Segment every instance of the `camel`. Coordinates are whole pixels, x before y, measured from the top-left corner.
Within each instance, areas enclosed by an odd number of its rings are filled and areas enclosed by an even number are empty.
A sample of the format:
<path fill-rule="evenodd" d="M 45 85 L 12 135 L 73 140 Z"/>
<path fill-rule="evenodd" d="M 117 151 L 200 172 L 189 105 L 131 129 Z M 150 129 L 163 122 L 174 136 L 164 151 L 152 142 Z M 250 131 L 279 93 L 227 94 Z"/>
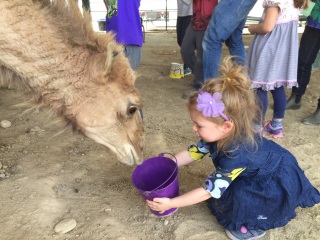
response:
<path fill-rule="evenodd" d="M 115 41 L 113 33 L 98 33 L 93 31 L 90 14 L 86 12 L 82 14 L 75 0 L 0 0 L 0 86 L 9 87 L 20 87 L 31 92 L 37 103 L 48 107 L 59 116 L 66 120 L 74 129 L 97 142 L 104 145 L 117 155 L 119 161 L 128 165 L 140 164 L 143 158 L 144 132 L 142 118 L 140 112 L 142 101 L 139 93 L 135 86 L 136 76 L 123 52 L 122 46 Z"/>

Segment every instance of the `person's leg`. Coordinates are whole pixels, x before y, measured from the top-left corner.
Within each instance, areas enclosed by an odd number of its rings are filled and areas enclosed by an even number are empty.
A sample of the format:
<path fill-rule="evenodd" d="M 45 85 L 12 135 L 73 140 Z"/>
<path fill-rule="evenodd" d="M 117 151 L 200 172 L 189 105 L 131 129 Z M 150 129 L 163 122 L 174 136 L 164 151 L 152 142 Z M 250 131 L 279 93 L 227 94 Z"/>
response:
<path fill-rule="evenodd" d="M 191 16 L 184 16 L 183 19 L 182 24 L 182 28 L 181 30 L 182 42 L 185 35 L 186 31 L 190 24 L 191 20 Z"/>
<path fill-rule="evenodd" d="M 257 115 L 253 126 L 256 133 L 263 134 L 263 129 L 265 118 L 266 113 L 268 105 L 268 92 L 263 90 L 261 89 L 263 88 L 257 88 L 259 89 L 255 89 L 255 94 L 257 99 L 257 103 L 261 111 L 257 112 Z"/>
<path fill-rule="evenodd" d="M 203 53 L 202 42 L 205 31 L 196 31 L 195 41 L 196 47 L 196 55 L 194 68 L 193 73 L 196 80 L 200 82 L 199 83 L 203 84 L 204 80 L 203 71 Z"/>
<path fill-rule="evenodd" d="M 244 19 L 243 19 L 235 30 L 226 41 L 226 44 L 229 50 L 230 54 L 236 57 L 235 60 L 238 64 L 243 65 L 245 64 L 246 58 L 246 53 L 244 45 L 242 38 L 242 32 L 246 22 L 246 18 Z"/>
<path fill-rule="evenodd" d="M 256 88 L 256 94 L 258 99 L 258 103 L 261 110 L 262 116 L 262 122 L 264 122 L 266 113 L 268 106 L 268 91 L 262 90 L 262 88 L 258 88 L 257 90 Z"/>
<path fill-rule="evenodd" d="M 139 65 L 142 55 L 142 48 L 140 46 L 134 45 L 126 45 L 125 44 L 124 49 L 125 54 L 129 60 L 131 67 L 134 70 L 136 70 Z"/>
<path fill-rule="evenodd" d="M 320 125 L 320 99 L 319 97 L 317 107 L 315 112 L 310 116 L 304 119 L 303 118 L 303 123 L 309 125 Z"/>
<path fill-rule="evenodd" d="M 284 118 L 286 105 L 286 96 L 284 87 L 282 86 L 283 87 L 276 88 L 273 90 L 271 90 L 271 93 L 273 97 L 274 101 L 274 108 L 273 119 L 276 119 L 281 120 Z"/>
<path fill-rule="evenodd" d="M 192 29 L 190 25 L 188 27 L 181 46 L 181 55 L 185 65 L 193 71 L 194 71 L 195 59 L 195 40 L 196 32 Z"/>
<path fill-rule="evenodd" d="M 183 17 L 182 29 L 181 33 L 182 37 L 182 42 L 186 33 L 186 31 L 190 24 L 191 20 L 191 17 L 193 16 L 187 16 Z M 186 66 L 186 64 L 184 64 L 184 75 L 188 75 L 191 74 L 191 69 Z"/>
<path fill-rule="evenodd" d="M 177 42 L 180 47 L 181 47 L 183 38 L 184 37 L 183 30 L 183 17 L 178 16 L 177 19 L 176 26 Z"/>
<path fill-rule="evenodd" d="M 299 50 L 298 69 L 297 78 L 299 87 L 292 87 L 292 93 L 289 99 L 288 98 L 286 109 L 300 109 L 301 105 L 301 99 L 304 94 L 309 83 L 312 70 L 312 65 L 314 62 L 320 49 L 320 29 L 313 28 L 306 26 L 301 38 Z"/>
<path fill-rule="evenodd" d="M 182 45 L 181 50 L 181 54 L 184 62 L 186 66 L 187 67 L 191 69 L 193 74 L 195 78 L 192 84 L 192 88 L 186 91 L 182 94 L 182 98 L 186 99 L 187 98 L 188 98 L 191 93 L 192 92 L 202 87 L 202 83 L 201 85 L 196 78 L 199 77 L 199 73 L 198 68 L 196 65 L 196 57 L 195 53 L 196 47 L 196 35 L 198 31 L 193 30 L 190 24 L 186 32 Z M 197 69 L 194 68 L 196 67 Z"/>
<path fill-rule="evenodd" d="M 191 16 L 187 16 L 181 17 L 181 16 L 177 18 L 176 28 L 177 36 L 177 42 L 180 47 L 181 48 L 184 37 L 187 29 L 190 24 L 191 20 Z M 184 74 L 186 75 L 191 74 L 191 70 L 184 64 Z"/>
<path fill-rule="evenodd" d="M 218 76 L 219 70 L 220 61 L 222 53 L 222 45 L 238 27 L 241 22 L 246 18 L 248 14 L 255 4 L 257 0 L 243 0 L 239 1 L 229 0 L 220 1 L 213 11 L 209 24 L 205 33 L 202 45 L 203 45 L 203 49 L 204 79 L 206 80 Z"/>
<path fill-rule="evenodd" d="M 284 117 L 285 113 L 286 103 L 286 96 L 285 91 L 283 85 L 282 87 L 276 88 L 273 90 L 271 90 L 272 95 L 274 100 L 274 111 L 272 120 L 267 122 L 265 125 L 264 130 L 267 134 L 274 138 L 281 138 L 283 135 L 282 121 Z"/>

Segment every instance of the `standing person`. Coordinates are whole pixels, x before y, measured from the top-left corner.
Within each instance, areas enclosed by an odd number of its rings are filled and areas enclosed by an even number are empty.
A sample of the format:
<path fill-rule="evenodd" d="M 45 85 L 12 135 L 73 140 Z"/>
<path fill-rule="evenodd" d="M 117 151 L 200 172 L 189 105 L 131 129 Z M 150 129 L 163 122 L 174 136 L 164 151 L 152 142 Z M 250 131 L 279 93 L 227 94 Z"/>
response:
<path fill-rule="evenodd" d="M 213 174 L 209 174 L 202 187 L 197 188 L 175 198 L 154 198 L 152 202 L 147 200 L 147 205 L 153 210 L 161 213 L 169 209 L 189 206 L 207 200 L 208 206 L 220 224 L 226 228 L 227 235 L 232 239 L 256 239 L 264 236 L 267 230 L 283 226 L 296 216 L 295 210 L 298 206 L 303 207 L 310 207 L 320 202 L 320 192 L 313 187 L 298 164 L 294 156 L 287 150 L 270 140 L 265 139 L 255 132 L 252 126 L 256 119 L 258 107 L 256 104 L 254 92 L 249 89 L 250 81 L 245 72 L 244 68 L 227 59 L 222 67 L 223 77 L 206 81 L 201 90 L 190 95 L 187 106 L 193 124 L 192 129 L 200 140 L 195 144 L 190 146 L 185 150 L 175 155 L 179 167 L 186 165 L 201 159 L 208 154 L 212 159 L 214 166 Z"/>
<path fill-rule="evenodd" d="M 272 120 L 266 122 L 263 129 L 265 133 L 274 138 L 279 138 L 283 137 L 283 133 L 282 122 L 285 114 L 286 102 L 286 97 L 285 88 L 291 88 L 297 86 L 297 70 L 299 41 L 298 30 L 299 13 L 301 8 L 304 7 L 308 0 L 278 0 L 276 1 L 264 0 L 263 5 L 264 11 L 259 24 L 253 24 L 249 25 L 248 29 L 251 34 L 255 34 L 249 49 L 247 62 L 248 72 L 252 82 L 252 87 L 256 89 L 257 95 L 261 102 L 262 115 L 262 119 L 264 119 L 268 106 L 268 91 L 271 91 L 274 102 L 274 108 Z"/>
<path fill-rule="evenodd" d="M 212 12 L 212 16 L 204 36 L 203 43 L 203 50 L 204 78 L 205 80 L 216 77 L 218 76 L 221 57 L 222 55 L 222 45 L 225 41 L 231 55 L 236 56 L 235 61 L 244 66 L 246 56 L 246 52 L 244 46 L 242 38 L 242 32 L 246 22 L 247 16 L 258 0 L 243 0 L 239 1 L 231 0 L 221 0 Z"/>
<path fill-rule="evenodd" d="M 181 47 L 187 29 L 190 24 L 191 19 L 192 15 L 192 0 L 177 0 L 177 20 L 176 24 L 177 42 L 180 47 Z M 191 74 L 191 69 L 189 68 L 184 64 L 184 75 L 188 75 Z"/>
<path fill-rule="evenodd" d="M 202 42 L 204 35 L 206 29 L 211 18 L 212 11 L 217 4 L 219 0 L 193 0 L 193 15 L 191 19 L 191 23 L 188 28 L 182 44 L 181 51 L 182 57 L 186 66 L 190 68 L 194 76 L 194 79 L 191 90 L 185 92 L 182 96 L 183 98 L 187 98 L 192 91 L 197 90 L 201 87 L 204 81 L 203 70 L 203 53 Z"/>
<path fill-rule="evenodd" d="M 124 45 L 124 51 L 130 62 L 130 64 L 133 70 L 136 70 L 140 62 L 142 54 L 142 49 L 143 37 L 142 28 L 139 10 L 140 4 L 140 0 L 107 0 L 106 3 L 107 12 L 106 19 L 106 31 L 111 31 L 115 33 L 117 42 Z"/>
<path fill-rule="evenodd" d="M 299 51 L 298 66 L 298 81 L 299 87 L 293 87 L 291 95 L 287 101 L 286 105 L 286 109 L 296 110 L 301 108 L 301 100 L 305 92 L 310 80 L 312 69 L 312 65 L 315 61 L 320 50 L 320 21 L 319 14 L 320 4 L 320 0 L 312 0 L 315 4 L 310 14 L 307 18 L 306 26 L 302 35 L 300 45 Z M 304 124 L 313 125 L 320 125 L 320 99 L 319 97 L 316 111 L 312 115 L 302 120 Z"/>

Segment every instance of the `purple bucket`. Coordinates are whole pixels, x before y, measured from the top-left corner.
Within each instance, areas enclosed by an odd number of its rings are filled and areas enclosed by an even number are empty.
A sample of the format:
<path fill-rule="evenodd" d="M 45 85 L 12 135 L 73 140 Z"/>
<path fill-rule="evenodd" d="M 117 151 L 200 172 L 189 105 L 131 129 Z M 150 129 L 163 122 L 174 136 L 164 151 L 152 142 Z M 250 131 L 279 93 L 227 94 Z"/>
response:
<path fill-rule="evenodd" d="M 144 199 L 148 200 L 152 200 L 157 197 L 163 197 L 172 198 L 179 195 L 178 169 L 177 162 L 169 158 L 164 157 L 164 152 L 157 157 L 150 158 L 146 160 L 140 165 L 137 166 L 133 172 L 132 177 L 132 181 L 133 185 L 137 188 L 140 194 Z M 161 214 L 159 212 L 151 210 L 152 213 L 157 216 L 162 217 L 170 215 L 177 211 L 177 208 L 173 208 L 168 210 Z"/>

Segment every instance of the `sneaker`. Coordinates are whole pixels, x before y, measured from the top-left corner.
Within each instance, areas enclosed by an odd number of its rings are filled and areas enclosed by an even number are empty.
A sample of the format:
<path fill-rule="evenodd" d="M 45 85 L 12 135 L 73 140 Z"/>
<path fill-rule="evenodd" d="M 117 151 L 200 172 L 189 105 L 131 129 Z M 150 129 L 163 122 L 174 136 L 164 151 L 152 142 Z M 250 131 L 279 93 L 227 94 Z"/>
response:
<path fill-rule="evenodd" d="M 226 229 L 226 233 L 229 238 L 233 240 L 250 240 L 257 239 L 263 237 L 266 233 L 266 232 L 260 229 L 256 230 L 248 230 L 246 227 L 242 226 L 240 231 L 238 231 L 230 230 Z"/>
<path fill-rule="evenodd" d="M 184 68 L 184 76 L 190 75 L 192 72 L 190 68 Z"/>
<path fill-rule="evenodd" d="M 272 126 L 272 121 L 270 120 L 266 122 L 264 126 L 264 129 L 263 129 L 266 134 L 274 138 L 279 138 L 283 137 L 283 132 L 282 125 L 276 126 Z"/>

